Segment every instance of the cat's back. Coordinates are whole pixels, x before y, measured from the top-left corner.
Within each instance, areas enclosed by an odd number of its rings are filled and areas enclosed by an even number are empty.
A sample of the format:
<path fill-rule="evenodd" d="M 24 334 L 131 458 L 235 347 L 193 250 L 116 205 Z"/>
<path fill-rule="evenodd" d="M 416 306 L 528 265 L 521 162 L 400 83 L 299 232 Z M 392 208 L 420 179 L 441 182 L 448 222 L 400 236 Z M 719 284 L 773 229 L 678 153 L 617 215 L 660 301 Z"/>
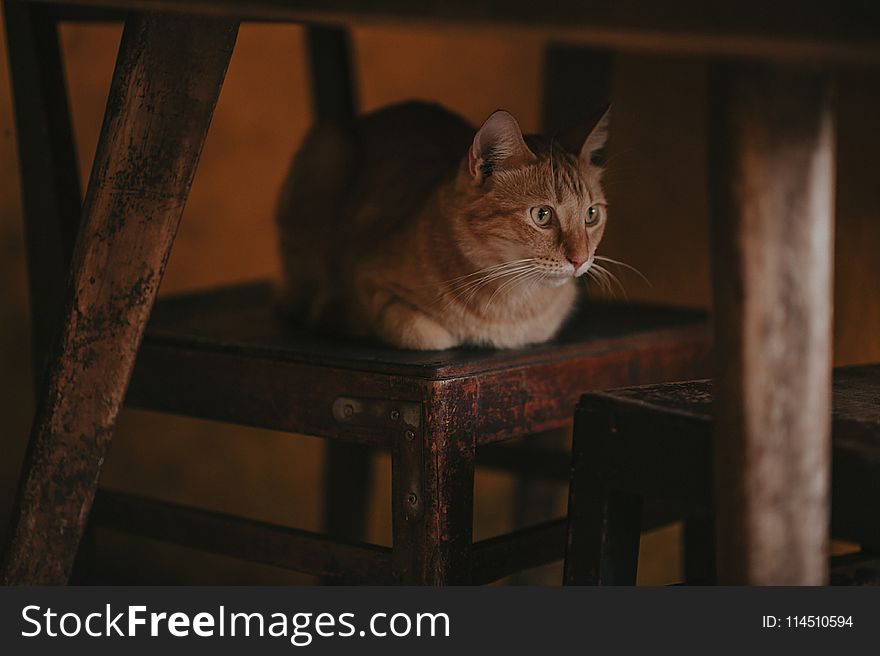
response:
<path fill-rule="evenodd" d="M 352 209 L 356 211 L 378 205 L 383 206 L 383 215 L 393 214 L 412 215 L 440 183 L 454 175 L 472 140 L 474 128 L 463 118 L 439 105 L 425 102 L 406 102 L 387 107 L 361 116 L 356 120 L 351 133 L 354 161 L 350 180 Z"/>

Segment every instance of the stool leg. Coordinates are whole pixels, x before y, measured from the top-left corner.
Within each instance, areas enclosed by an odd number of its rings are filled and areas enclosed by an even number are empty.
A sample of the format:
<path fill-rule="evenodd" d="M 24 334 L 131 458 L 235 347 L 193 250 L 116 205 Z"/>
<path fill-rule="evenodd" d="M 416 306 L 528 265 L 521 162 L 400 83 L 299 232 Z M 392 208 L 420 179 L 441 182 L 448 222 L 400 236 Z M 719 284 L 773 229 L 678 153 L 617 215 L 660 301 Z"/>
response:
<path fill-rule="evenodd" d="M 636 585 L 639 549 L 642 502 L 642 498 L 596 484 L 583 500 L 572 497 L 570 504 L 570 527 L 564 571 L 564 585 Z"/>
<path fill-rule="evenodd" d="M 392 452 L 393 569 L 395 578 L 402 584 L 433 585 L 466 585 L 471 582 L 475 443 L 476 387 L 471 381 L 445 385 L 442 392 L 432 395 L 432 404 L 424 413 L 424 429 L 409 440 L 405 434 L 397 436 Z"/>
<path fill-rule="evenodd" d="M 135 14 L 126 23 L 72 261 L 59 338 L 53 350 L 24 465 L 14 516 L 12 537 L 3 561 L 2 580 L 4 584 L 31 585 L 64 584 L 68 579 L 143 332 L 156 295 L 237 34 L 237 22 L 157 14 Z"/>
<path fill-rule="evenodd" d="M 686 518 L 683 523 L 683 558 L 685 583 L 691 585 L 712 585 L 716 584 L 715 545 L 715 523 L 713 518 L 709 517 Z"/>
<path fill-rule="evenodd" d="M 569 527 L 565 559 L 563 583 L 567 585 L 635 585 L 640 541 L 642 502 L 640 497 L 614 489 L 608 485 L 605 474 L 612 466 L 608 448 L 612 435 L 606 420 L 578 408 L 574 425 L 572 471 L 569 494 Z"/>

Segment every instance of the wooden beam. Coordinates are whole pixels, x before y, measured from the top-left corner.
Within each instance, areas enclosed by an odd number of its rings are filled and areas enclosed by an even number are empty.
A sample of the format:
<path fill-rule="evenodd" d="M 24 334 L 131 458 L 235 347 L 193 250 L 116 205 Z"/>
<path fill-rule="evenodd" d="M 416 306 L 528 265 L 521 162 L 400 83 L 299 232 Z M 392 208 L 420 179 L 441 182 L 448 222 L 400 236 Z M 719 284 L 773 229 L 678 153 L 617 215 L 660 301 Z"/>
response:
<path fill-rule="evenodd" d="M 284 20 L 307 23 L 416 25 L 447 26 L 462 29 L 472 27 L 535 33 L 560 41 L 621 50 L 691 54 L 715 54 L 799 60 L 808 59 L 880 63 L 880 4 L 861 0 L 774 0 L 746 0 L 708 3 L 703 0 L 671 0 L 661 3 L 644 2 L 632 3 L 606 2 L 599 0 L 558 0 L 552 3 L 537 3 L 524 0 L 438 0 L 417 3 L 404 0 L 177 0 L 29 0 L 34 1 L 128 9 L 195 13 L 258 20 Z"/>
<path fill-rule="evenodd" d="M 157 292 L 239 28 L 235 21 L 138 13 L 126 22 L 71 267 L 60 336 L 54 349 L 28 447 L 15 509 L 12 538 L 2 567 L 2 582 L 21 585 L 62 584 L 67 581 L 139 346 Z"/>
<path fill-rule="evenodd" d="M 487 584 L 520 571 L 557 561 L 563 557 L 568 523 L 567 518 L 561 518 L 475 543 L 473 547 L 472 583 L 476 585 Z"/>
<path fill-rule="evenodd" d="M 714 66 L 710 124 L 716 369 L 716 487 L 719 583 L 728 584 L 818 585 L 826 582 L 829 518 L 831 383 L 832 255 L 834 196 L 834 133 L 829 79 L 821 73 L 785 67 L 719 63 Z"/>
<path fill-rule="evenodd" d="M 144 498 L 115 491 L 100 490 L 95 500 L 93 518 L 95 526 L 240 559 L 327 577 L 339 577 L 344 581 L 377 584 L 391 584 L 391 548 L 335 539 L 320 534 Z"/>

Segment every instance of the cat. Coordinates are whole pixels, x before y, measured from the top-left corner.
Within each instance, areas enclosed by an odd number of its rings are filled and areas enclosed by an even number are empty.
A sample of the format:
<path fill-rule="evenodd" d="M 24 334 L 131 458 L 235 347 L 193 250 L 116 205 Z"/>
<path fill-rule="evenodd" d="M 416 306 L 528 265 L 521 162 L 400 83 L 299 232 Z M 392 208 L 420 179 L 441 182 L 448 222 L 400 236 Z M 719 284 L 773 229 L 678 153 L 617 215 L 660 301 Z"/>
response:
<path fill-rule="evenodd" d="M 409 101 L 362 115 L 346 126 L 319 122 L 311 129 L 295 157 L 279 198 L 278 219 L 283 276 L 280 294 L 285 311 L 317 329 L 374 337 L 399 348 L 427 350 L 469 345 L 509 348 L 542 342 L 554 336 L 573 307 L 577 296 L 575 280 L 590 268 L 606 225 L 606 203 L 601 184 L 601 167 L 594 163 L 608 136 L 608 110 L 595 123 L 560 140 L 523 134 L 512 114 L 498 109 L 477 130 L 461 117 L 438 105 Z"/>

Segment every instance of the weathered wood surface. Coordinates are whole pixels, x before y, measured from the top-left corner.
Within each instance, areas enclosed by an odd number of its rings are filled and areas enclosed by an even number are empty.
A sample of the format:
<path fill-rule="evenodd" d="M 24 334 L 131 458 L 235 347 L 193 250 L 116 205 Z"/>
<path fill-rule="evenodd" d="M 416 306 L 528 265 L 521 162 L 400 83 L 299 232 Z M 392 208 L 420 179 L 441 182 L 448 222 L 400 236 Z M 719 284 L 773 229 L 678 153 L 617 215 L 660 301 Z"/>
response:
<path fill-rule="evenodd" d="M 690 536 L 685 535 L 692 553 L 687 554 L 693 568 L 687 572 L 700 583 L 709 578 L 714 565 L 707 549 L 712 545 L 711 510 L 717 486 L 713 484 L 713 385 L 707 380 L 596 392 L 585 395 L 578 406 L 574 445 L 575 461 L 570 500 L 571 536 L 568 557 L 569 583 L 593 580 L 585 573 L 597 567 L 598 553 L 577 542 L 590 525 L 595 530 L 595 508 L 602 480 L 609 488 L 626 491 L 644 498 L 646 503 L 670 500 L 672 510 L 667 519 L 696 519 Z M 840 368 L 834 371 L 833 395 L 831 505 L 830 536 L 876 550 L 880 542 L 880 427 L 880 364 Z M 810 500 L 791 508 L 797 520 L 807 522 L 811 511 Z M 827 541 L 830 526 L 826 520 L 819 528 Z"/>
<path fill-rule="evenodd" d="M 26 456 L 17 503 L 12 538 L 3 564 L 2 579 L 6 584 L 59 584 L 66 583 L 95 491 L 100 470 L 193 176 L 237 33 L 237 23 L 226 20 L 210 20 L 158 15 L 133 15 L 124 32 L 73 258 L 61 332 L 54 351 Z"/>
<path fill-rule="evenodd" d="M 241 19 L 284 20 L 313 23 L 342 24 L 386 23 L 399 25 L 440 24 L 461 27 L 482 27 L 539 32 L 555 39 L 621 50 L 697 54 L 716 54 L 803 60 L 807 58 L 880 64 L 880 7 L 874 2 L 859 0 L 774 0 L 741 0 L 737 2 L 706 2 L 702 0 L 673 0 L 661 3 L 648 1 L 623 3 L 594 0 L 558 0 L 552 3 L 536 3 L 523 0 L 434 0 L 426 3 L 405 0 L 248 0 L 30 0 L 96 7 L 147 9 L 231 16 Z"/>
<path fill-rule="evenodd" d="M 829 77 L 822 73 L 792 68 L 730 63 L 714 65 L 710 123 L 710 151 L 713 229 L 713 283 L 717 394 L 716 466 L 719 582 L 731 584 L 821 584 L 827 581 L 827 547 L 830 416 L 834 181 L 834 131 Z"/>
<path fill-rule="evenodd" d="M 13 91 L 27 249 L 35 391 L 40 392 L 49 350 L 59 322 L 69 264 L 81 211 L 81 197 L 78 167 L 69 114 L 64 70 L 56 25 L 50 14 L 50 7 L 5 1 L 3 6 Z"/>
<path fill-rule="evenodd" d="M 412 434 L 396 434 L 392 454 L 392 494 L 393 570 L 396 581 L 407 584 L 438 585 L 466 584 L 471 583 L 474 473 L 476 438 L 476 393 L 478 384 L 472 379 L 442 383 L 432 388 L 430 396 L 424 406 L 423 429 Z"/>
<path fill-rule="evenodd" d="M 255 285 L 159 301 L 140 353 L 128 397 L 130 403 L 148 409 L 387 446 L 390 438 L 381 426 L 372 429 L 339 424 L 332 415 L 332 405 L 337 395 L 425 402 L 432 388 L 447 379 L 480 378 L 477 435 L 481 443 L 570 425 L 578 395 L 586 390 L 706 376 L 709 368 L 709 335 L 704 314 L 635 305 L 586 304 L 584 315 L 553 343 L 512 351 L 462 349 L 446 352 L 403 351 L 370 343 L 311 334 L 283 323 L 275 316 L 269 286 Z"/>

